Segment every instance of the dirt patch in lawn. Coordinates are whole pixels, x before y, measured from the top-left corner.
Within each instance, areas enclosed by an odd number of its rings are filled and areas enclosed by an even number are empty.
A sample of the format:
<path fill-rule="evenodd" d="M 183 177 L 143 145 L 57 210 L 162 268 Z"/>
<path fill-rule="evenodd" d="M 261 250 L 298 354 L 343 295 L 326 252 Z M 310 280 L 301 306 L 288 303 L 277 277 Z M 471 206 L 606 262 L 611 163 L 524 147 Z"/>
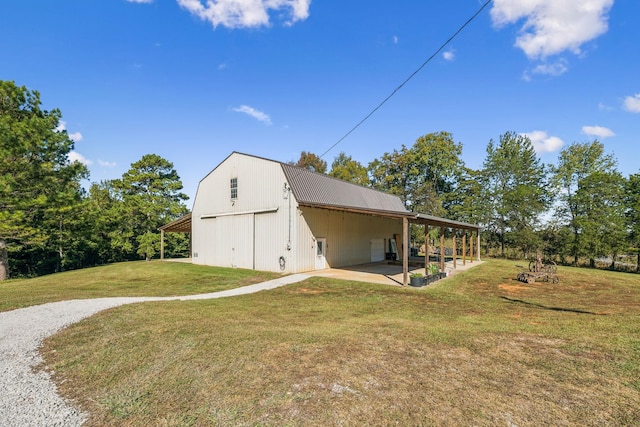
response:
<path fill-rule="evenodd" d="M 527 287 L 522 285 L 518 285 L 514 284 L 505 283 L 503 284 L 498 285 L 499 289 L 512 293 L 521 293 L 529 290 L 531 289 Z"/>

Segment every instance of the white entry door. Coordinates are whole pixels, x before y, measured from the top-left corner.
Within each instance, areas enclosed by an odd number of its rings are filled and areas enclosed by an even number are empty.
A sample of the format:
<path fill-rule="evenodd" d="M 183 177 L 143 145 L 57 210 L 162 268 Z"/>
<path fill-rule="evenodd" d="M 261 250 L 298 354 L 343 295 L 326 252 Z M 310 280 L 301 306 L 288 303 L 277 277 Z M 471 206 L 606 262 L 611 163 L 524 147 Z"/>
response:
<path fill-rule="evenodd" d="M 316 243 L 316 253 L 315 268 L 318 270 L 326 268 L 326 238 L 317 238 Z"/>

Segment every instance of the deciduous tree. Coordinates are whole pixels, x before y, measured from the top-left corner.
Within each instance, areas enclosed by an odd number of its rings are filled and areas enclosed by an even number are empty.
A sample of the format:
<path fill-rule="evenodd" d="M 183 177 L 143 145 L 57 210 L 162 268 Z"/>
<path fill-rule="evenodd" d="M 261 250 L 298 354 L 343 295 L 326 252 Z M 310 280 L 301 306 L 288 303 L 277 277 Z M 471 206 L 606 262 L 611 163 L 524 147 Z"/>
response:
<path fill-rule="evenodd" d="M 629 243 L 633 251 L 635 251 L 637 255 L 637 264 L 636 271 L 640 273 L 640 173 L 630 175 L 625 186 L 625 194 L 626 224 L 629 231 Z"/>
<path fill-rule="evenodd" d="M 295 166 L 311 170 L 320 173 L 326 173 L 327 169 L 327 162 L 325 161 L 315 154 L 310 152 L 302 151 L 299 160 L 296 162 L 290 162 Z"/>
<path fill-rule="evenodd" d="M 351 182 L 359 185 L 366 186 L 370 184 L 366 168 L 361 164 L 343 152 L 341 152 L 333 161 L 329 175 L 342 180 Z"/>
<path fill-rule="evenodd" d="M 500 239 L 502 256 L 505 255 L 505 244 L 508 238 L 522 250 L 525 256 L 537 245 L 535 231 L 541 214 L 545 211 L 549 203 L 549 195 L 546 187 L 544 166 L 538 158 L 529 137 L 511 132 L 501 135 L 497 146 L 492 139 L 487 146 L 487 156 L 483 165 L 482 179 L 485 197 L 488 202 L 485 223 Z"/>
<path fill-rule="evenodd" d="M 615 173 L 616 162 L 612 155 L 605 154 L 603 145 L 598 140 L 588 143 L 574 143 L 564 148 L 560 153 L 557 166 L 553 168 L 553 184 L 559 193 L 556 214 L 567 225 L 571 228 L 573 235 L 571 253 L 574 259 L 574 264 L 577 265 L 580 254 L 584 252 L 582 230 L 585 224 L 583 218 L 587 209 L 584 197 L 578 197 L 578 191 L 583 181 L 593 174 L 598 173 Z"/>

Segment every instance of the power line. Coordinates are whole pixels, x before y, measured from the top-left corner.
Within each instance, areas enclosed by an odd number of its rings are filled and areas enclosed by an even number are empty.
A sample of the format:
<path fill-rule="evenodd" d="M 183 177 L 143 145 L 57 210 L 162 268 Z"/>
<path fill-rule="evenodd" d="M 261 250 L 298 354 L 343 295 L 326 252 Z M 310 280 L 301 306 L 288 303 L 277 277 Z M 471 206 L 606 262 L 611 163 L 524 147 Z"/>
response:
<path fill-rule="evenodd" d="M 453 40 L 490 4 L 492 0 L 488 0 L 448 39 L 426 60 L 395 89 L 381 102 L 343 136 L 321 155 L 318 158 L 322 158 L 331 151 L 366 121 L 401 89 L 414 77 Z"/>

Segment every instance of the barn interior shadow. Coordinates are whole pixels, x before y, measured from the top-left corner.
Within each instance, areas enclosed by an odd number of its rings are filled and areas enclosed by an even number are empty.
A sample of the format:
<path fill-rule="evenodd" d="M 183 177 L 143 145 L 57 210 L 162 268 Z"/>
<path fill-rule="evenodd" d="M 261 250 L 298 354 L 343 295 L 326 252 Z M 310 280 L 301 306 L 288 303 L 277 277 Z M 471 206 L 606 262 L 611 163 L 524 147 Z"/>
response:
<path fill-rule="evenodd" d="M 504 296 L 501 296 L 500 298 L 509 302 L 547 310 L 554 311 L 576 313 L 580 314 L 599 315 L 604 315 L 603 313 L 599 313 L 588 311 L 576 309 L 557 307 L 546 306 L 541 304 L 534 303 L 518 299 L 515 299 Z"/>

